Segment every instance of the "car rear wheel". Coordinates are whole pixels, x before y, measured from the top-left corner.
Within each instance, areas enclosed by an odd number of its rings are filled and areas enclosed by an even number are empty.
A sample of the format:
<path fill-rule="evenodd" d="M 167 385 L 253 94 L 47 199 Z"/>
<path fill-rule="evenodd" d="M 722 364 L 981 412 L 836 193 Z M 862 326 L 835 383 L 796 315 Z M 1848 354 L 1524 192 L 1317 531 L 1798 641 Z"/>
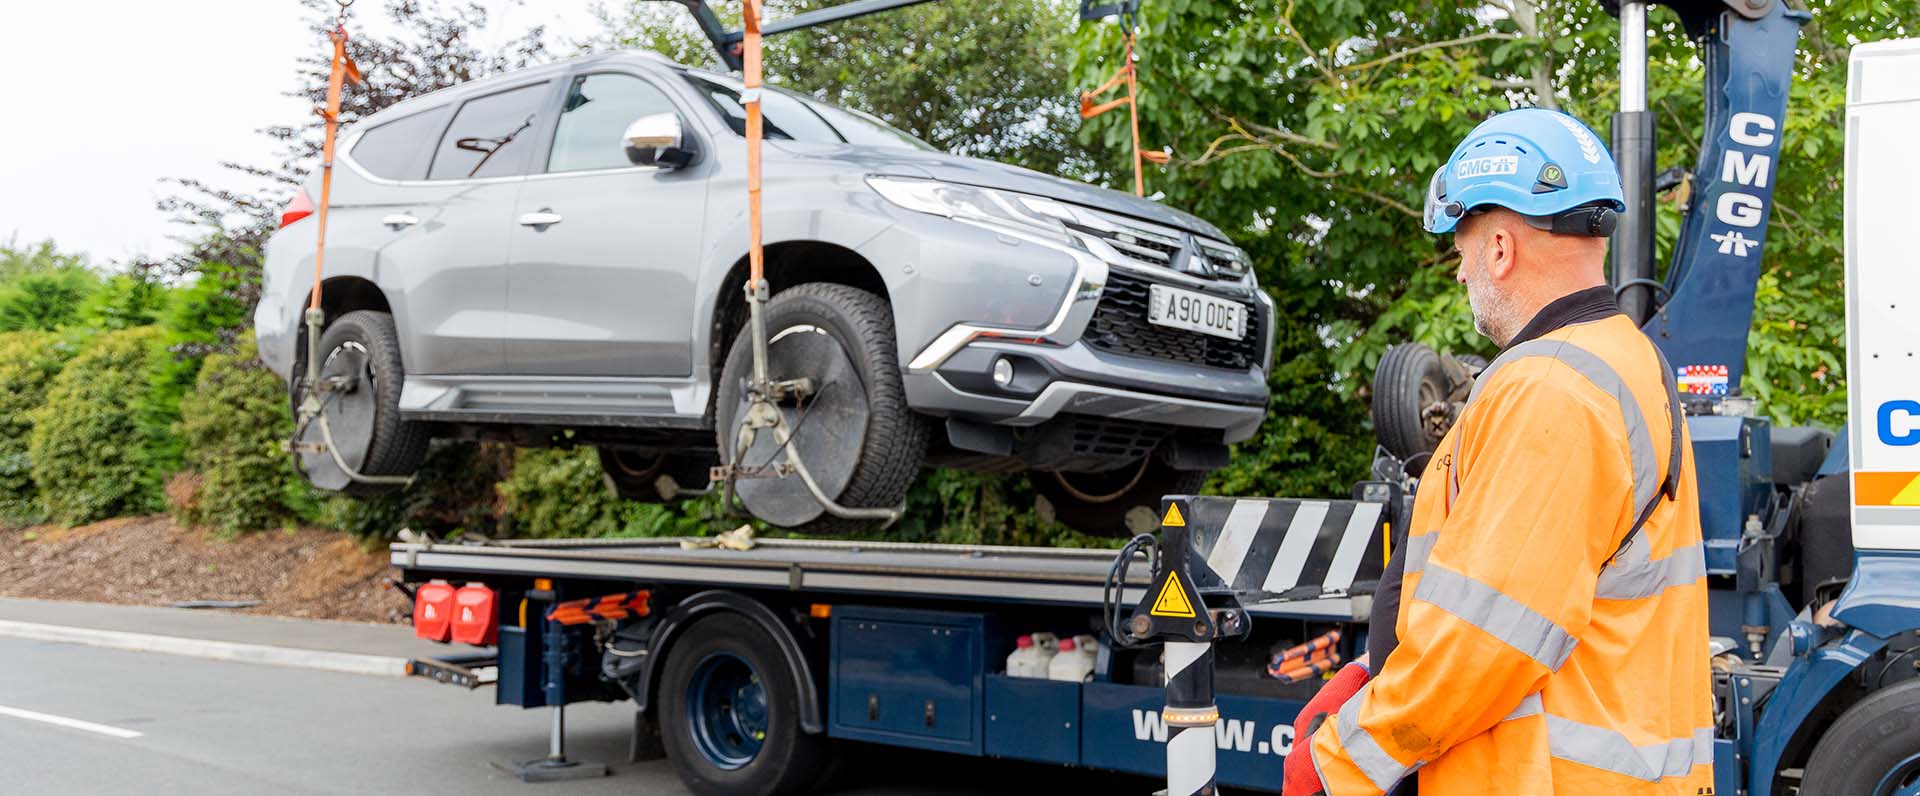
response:
<path fill-rule="evenodd" d="M 424 423 L 401 419 L 398 403 L 404 376 L 398 338 L 391 315 L 383 312 L 363 310 L 344 313 L 324 328 L 320 343 L 320 377 L 330 388 L 320 393 L 322 412 L 340 458 L 363 475 L 410 476 L 419 468 L 431 437 Z M 397 491 L 401 485 L 353 481 L 324 449 L 312 448 L 294 454 L 294 463 L 315 487 L 356 496 L 370 496 Z M 300 430 L 300 443 L 325 444 L 318 417 Z M 297 381 L 292 395 L 296 411 L 302 398 Z M 305 363 L 301 363 L 297 378 L 303 378 Z"/>
<path fill-rule="evenodd" d="M 781 796 L 805 792 L 820 779 L 830 756 L 826 737 L 804 733 L 799 724 L 800 693 L 773 637 L 753 622 L 735 614 L 721 614 L 697 622 L 669 650 L 660 686 L 659 715 L 663 746 L 677 774 L 689 789 L 702 796 Z"/>
<path fill-rule="evenodd" d="M 929 430 L 926 419 L 909 409 L 903 388 L 891 311 L 886 301 L 869 292 L 844 285 L 815 283 L 793 287 L 774 296 L 764 309 L 769 337 L 769 375 L 772 380 L 810 379 L 813 392 L 803 399 L 784 401 L 780 409 L 793 436 L 789 447 L 776 442 L 771 429 L 762 429 L 739 464 L 753 469 L 786 463 L 795 449 L 824 492 L 843 506 L 889 508 L 900 505 L 924 462 Z M 801 532 L 828 533 L 857 530 L 871 523 L 831 518 L 797 476 L 736 479 L 736 491 L 749 512 L 762 521 Z M 736 337 L 716 387 L 717 442 L 723 458 L 732 458 L 748 406 L 747 384 L 753 369 L 750 327 Z"/>
<path fill-rule="evenodd" d="M 1042 515 L 1087 534 L 1112 537 L 1151 532 L 1160 525 L 1159 506 L 1164 494 L 1198 494 L 1211 471 L 1176 470 L 1157 455 L 1151 455 L 1138 462 L 1114 470 L 1094 473 L 1064 472 L 1032 472 L 1028 478 L 1039 495 L 1039 510 Z"/>

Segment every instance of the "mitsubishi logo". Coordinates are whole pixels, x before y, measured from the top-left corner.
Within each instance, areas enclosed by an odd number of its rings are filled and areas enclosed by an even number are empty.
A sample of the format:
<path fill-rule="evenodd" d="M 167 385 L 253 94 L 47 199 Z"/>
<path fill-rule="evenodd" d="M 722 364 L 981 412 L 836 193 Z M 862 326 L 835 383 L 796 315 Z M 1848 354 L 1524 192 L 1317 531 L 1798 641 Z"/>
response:
<path fill-rule="evenodd" d="M 1735 229 L 1726 233 L 1709 235 L 1710 239 L 1718 243 L 1717 252 L 1721 254 L 1734 254 L 1740 257 L 1747 257 L 1750 248 L 1760 245 L 1758 241 L 1745 238 L 1743 234 Z"/>
<path fill-rule="evenodd" d="M 1199 255 L 1197 243 L 1191 235 L 1183 235 L 1180 249 L 1175 253 L 1170 265 L 1177 270 L 1205 278 L 1212 278 L 1216 276 L 1215 269 L 1207 258 Z"/>

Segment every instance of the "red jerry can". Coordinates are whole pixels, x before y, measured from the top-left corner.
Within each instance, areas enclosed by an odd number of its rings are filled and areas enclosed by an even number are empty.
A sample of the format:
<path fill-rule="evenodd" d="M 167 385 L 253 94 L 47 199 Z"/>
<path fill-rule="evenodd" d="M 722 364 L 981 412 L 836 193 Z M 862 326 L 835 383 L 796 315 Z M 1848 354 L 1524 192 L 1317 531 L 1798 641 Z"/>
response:
<path fill-rule="evenodd" d="M 418 587 L 415 594 L 413 620 L 416 636 L 432 641 L 444 643 L 448 641 L 454 613 L 455 588 L 445 581 L 434 580 Z"/>
<path fill-rule="evenodd" d="M 454 615 L 452 625 L 452 639 L 457 642 L 481 646 L 489 646 L 496 643 L 498 631 L 496 604 L 496 592 L 482 583 L 469 583 L 454 592 Z"/>

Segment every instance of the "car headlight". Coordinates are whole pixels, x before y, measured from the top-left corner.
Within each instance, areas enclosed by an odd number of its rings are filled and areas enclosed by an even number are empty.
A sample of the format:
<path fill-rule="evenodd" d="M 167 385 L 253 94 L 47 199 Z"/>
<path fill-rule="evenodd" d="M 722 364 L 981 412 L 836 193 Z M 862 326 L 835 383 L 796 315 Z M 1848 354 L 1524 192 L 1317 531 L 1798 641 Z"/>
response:
<path fill-rule="evenodd" d="M 1042 197 L 933 180 L 878 176 L 869 176 L 866 181 L 883 198 L 904 209 L 999 227 L 1007 227 L 1070 243 L 1075 242 L 1065 222 L 1076 217 L 1071 209 L 1056 201 Z"/>

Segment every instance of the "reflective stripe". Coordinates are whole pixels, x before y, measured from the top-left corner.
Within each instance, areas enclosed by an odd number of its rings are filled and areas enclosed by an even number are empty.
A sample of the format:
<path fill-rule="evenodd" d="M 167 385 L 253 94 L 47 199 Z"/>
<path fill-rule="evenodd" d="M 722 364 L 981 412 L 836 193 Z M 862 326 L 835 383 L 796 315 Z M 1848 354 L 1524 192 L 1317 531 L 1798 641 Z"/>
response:
<path fill-rule="evenodd" d="M 1423 570 L 1440 535 L 1437 531 L 1417 536 L 1409 535 L 1404 543 L 1406 555 L 1403 565 L 1403 575 L 1418 572 Z"/>
<path fill-rule="evenodd" d="M 1514 710 L 1501 720 L 1502 722 L 1514 720 L 1540 714 L 1543 710 L 1542 699 L 1538 691 L 1524 698 Z"/>
<path fill-rule="evenodd" d="M 1517 360 L 1530 357 L 1550 357 L 1568 366 L 1589 380 L 1595 387 L 1614 397 L 1619 406 L 1625 424 L 1634 482 L 1634 510 L 1649 504 L 1662 484 L 1652 441 L 1639 403 L 1615 370 L 1598 356 L 1565 340 L 1536 339 L 1518 345 L 1501 354 L 1477 378 L 1470 392 L 1469 403 L 1473 401 L 1495 373 L 1505 365 Z M 1457 449 L 1453 467 L 1459 468 Z"/>
<path fill-rule="evenodd" d="M 1370 687 L 1370 683 L 1363 686 L 1338 709 L 1336 720 L 1337 736 L 1346 754 L 1368 779 L 1381 791 L 1389 790 L 1411 771 L 1409 767 L 1401 764 L 1385 751 L 1366 730 L 1359 726 L 1357 718 Z"/>
<path fill-rule="evenodd" d="M 1650 545 L 1645 539 L 1637 539 L 1609 565 L 1602 568 L 1596 590 L 1596 599 L 1628 600 L 1654 596 L 1671 587 L 1693 583 L 1707 574 L 1703 548 L 1699 543 L 1675 549 L 1667 556 L 1656 561 L 1649 561 Z"/>
<path fill-rule="evenodd" d="M 1610 729 L 1589 725 L 1548 714 L 1547 719 L 1550 750 L 1553 757 L 1649 782 L 1656 782 L 1664 778 L 1685 776 L 1696 766 L 1710 764 L 1713 760 L 1713 734 L 1710 728 L 1696 729 L 1692 736 L 1637 747 L 1625 736 Z"/>
<path fill-rule="evenodd" d="M 1494 587 L 1437 564 L 1431 564 L 1426 570 L 1414 592 L 1413 599 L 1428 603 L 1473 625 L 1553 671 L 1559 671 L 1578 641 L 1557 625 Z"/>

